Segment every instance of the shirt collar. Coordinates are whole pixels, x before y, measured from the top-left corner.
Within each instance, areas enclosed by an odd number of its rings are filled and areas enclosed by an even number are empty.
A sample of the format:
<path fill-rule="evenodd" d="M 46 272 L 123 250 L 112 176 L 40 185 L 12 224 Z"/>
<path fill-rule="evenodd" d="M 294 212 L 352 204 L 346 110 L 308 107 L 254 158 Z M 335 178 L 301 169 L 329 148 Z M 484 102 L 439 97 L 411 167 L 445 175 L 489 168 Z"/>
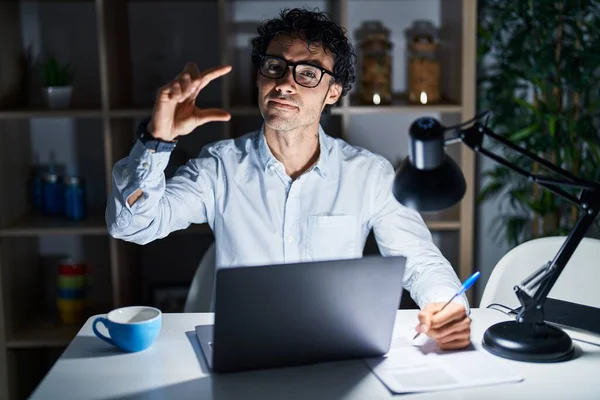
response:
<path fill-rule="evenodd" d="M 325 178 L 327 171 L 327 162 L 331 148 L 331 138 L 324 131 L 321 125 L 319 125 L 319 139 L 320 153 L 318 161 L 314 167 L 318 172 L 321 177 Z M 266 142 L 266 139 L 264 133 L 264 123 L 257 135 L 257 146 L 260 163 L 264 172 L 266 172 L 268 167 L 273 163 L 277 161 L 273 155 Z"/>
<path fill-rule="evenodd" d="M 331 150 L 332 143 L 331 142 L 332 139 L 325 133 L 321 125 L 319 125 L 319 137 L 320 153 L 319 158 L 315 167 L 321 176 L 325 178 L 327 174 L 327 169 L 328 161 Z"/>

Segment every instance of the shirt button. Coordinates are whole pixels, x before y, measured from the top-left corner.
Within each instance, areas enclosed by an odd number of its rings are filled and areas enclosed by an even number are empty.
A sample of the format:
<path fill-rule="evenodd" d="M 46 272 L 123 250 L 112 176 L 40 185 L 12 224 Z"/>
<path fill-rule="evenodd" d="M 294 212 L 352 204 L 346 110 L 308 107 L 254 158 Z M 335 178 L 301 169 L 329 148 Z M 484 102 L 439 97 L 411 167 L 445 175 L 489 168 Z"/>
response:
<path fill-rule="evenodd" d="M 293 242 L 293 238 L 294 240 L 293 236 L 289 235 L 291 236 L 288 236 L 288 242 L 291 242 L 289 243 Z"/>
<path fill-rule="evenodd" d="M 148 169 L 149 168 L 149 164 L 146 162 L 145 161 L 142 165 L 142 166 L 144 169 Z"/>

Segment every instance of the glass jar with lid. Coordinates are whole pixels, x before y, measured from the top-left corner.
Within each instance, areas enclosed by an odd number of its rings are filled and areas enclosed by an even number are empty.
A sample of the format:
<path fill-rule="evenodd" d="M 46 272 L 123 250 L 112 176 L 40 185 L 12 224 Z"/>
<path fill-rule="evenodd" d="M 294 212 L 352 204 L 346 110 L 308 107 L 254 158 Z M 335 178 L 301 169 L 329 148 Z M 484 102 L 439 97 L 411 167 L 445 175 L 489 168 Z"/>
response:
<path fill-rule="evenodd" d="M 408 99 L 410 103 L 419 104 L 430 104 L 440 102 L 440 64 L 437 53 L 439 46 L 438 32 L 431 21 L 414 21 L 412 27 L 406 31 L 408 43 L 408 68 L 407 75 Z"/>
<path fill-rule="evenodd" d="M 361 54 L 361 65 L 359 91 L 359 97 L 362 104 L 378 105 L 383 104 L 391 104 L 392 100 L 392 61 L 391 50 L 393 46 L 389 39 L 390 35 L 390 31 L 379 21 L 365 21 L 359 30 L 357 35 L 360 42 Z"/>

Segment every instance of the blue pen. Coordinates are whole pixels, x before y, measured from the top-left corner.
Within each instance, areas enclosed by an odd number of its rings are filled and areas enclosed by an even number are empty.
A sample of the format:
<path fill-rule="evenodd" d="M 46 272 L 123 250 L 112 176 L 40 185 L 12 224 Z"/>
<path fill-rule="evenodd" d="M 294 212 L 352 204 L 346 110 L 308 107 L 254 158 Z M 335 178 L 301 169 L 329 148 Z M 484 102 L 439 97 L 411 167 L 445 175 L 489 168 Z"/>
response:
<path fill-rule="evenodd" d="M 473 285 L 475 281 L 479 278 L 480 274 L 480 272 L 478 271 L 475 273 L 465 281 L 460 289 L 438 312 L 442 311 L 445 307 L 453 301 L 456 297 L 461 295 Z M 413 337 L 413 340 L 417 338 L 420 334 L 420 332 L 416 332 L 418 333 Z"/>

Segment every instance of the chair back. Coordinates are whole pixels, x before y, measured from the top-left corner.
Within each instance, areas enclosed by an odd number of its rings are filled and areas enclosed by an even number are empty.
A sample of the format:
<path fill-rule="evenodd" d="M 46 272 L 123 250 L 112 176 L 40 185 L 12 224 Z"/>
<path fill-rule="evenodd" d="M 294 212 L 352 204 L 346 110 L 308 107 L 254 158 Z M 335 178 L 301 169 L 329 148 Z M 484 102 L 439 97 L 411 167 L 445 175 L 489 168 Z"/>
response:
<path fill-rule="evenodd" d="M 514 308 L 520 305 L 513 288 L 541 266 L 552 260 L 566 240 L 566 236 L 533 239 L 519 245 L 508 252 L 495 266 L 484 290 L 480 305 L 481 309 L 492 303 L 499 303 Z M 549 293 L 548 297 L 594 307 L 600 308 L 600 239 L 583 238 L 553 287 Z"/>
<path fill-rule="evenodd" d="M 213 312 L 213 304 L 212 300 L 215 275 L 216 259 L 216 252 L 214 241 L 209 247 L 203 256 L 199 264 L 191 283 L 184 307 L 184 312 L 188 313 L 201 312 Z"/>

